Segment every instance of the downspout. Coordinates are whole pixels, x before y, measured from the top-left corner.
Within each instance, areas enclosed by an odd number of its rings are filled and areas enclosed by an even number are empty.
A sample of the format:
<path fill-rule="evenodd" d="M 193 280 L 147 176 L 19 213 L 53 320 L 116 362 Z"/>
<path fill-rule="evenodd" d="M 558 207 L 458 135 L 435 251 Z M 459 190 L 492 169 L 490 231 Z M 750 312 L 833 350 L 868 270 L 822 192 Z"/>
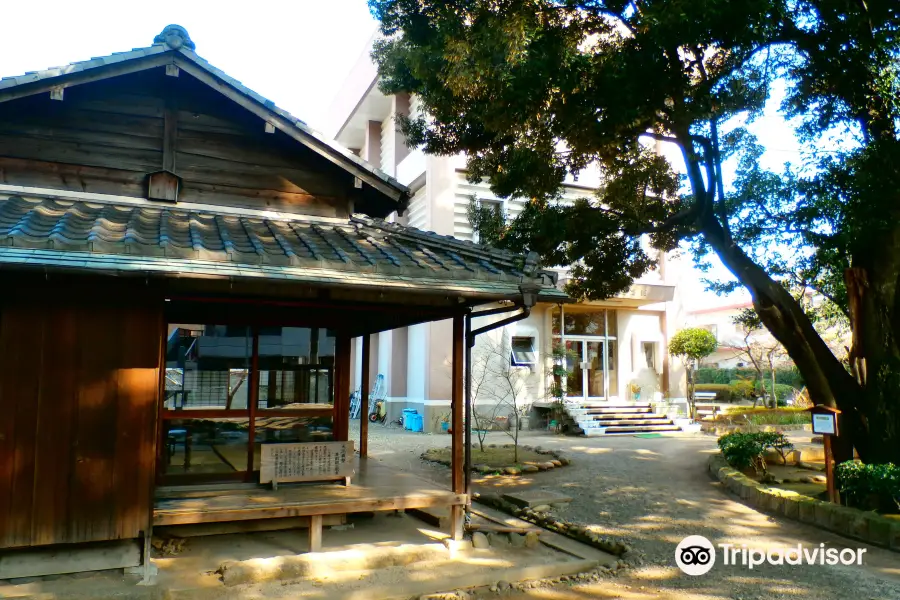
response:
<path fill-rule="evenodd" d="M 465 338 L 466 342 L 465 357 L 465 417 L 464 440 L 465 444 L 464 463 L 464 490 L 471 505 L 471 456 L 472 444 L 471 440 L 472 418 L 471 378 L 472 350 L 478 335 L 516 322 L 525 319 L 530 315 L 531 307 L 523 303 L 518 303 L 511 307 L 504 307 L 473 313 L 467 312 L 465 322 Z M 475 318 L 511 312 L 517 310 L 522 310 L 519 314 L 513 315 L 491 324 L 477 328 L 473 330 L 471 326 L 471 320 Z"/>

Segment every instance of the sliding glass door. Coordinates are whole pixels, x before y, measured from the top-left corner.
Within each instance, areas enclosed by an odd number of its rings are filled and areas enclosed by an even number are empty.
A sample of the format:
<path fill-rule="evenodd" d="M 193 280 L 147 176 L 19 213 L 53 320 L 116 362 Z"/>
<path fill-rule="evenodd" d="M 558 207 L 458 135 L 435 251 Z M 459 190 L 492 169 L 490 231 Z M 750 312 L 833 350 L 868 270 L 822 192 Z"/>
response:
<path fill-rule="evenodd" d="M 264 442 L 299 442 L 331 439 L 334 386 L 335 337 L 325 329 L 284 327 L 258 328 L 243 326 L 172 323 L 168 328 L 165 377 L 163 388 L 158 476 L 162 483 L 185 483 L 219 481 L 255 481 L 259 468 L 259 445 Z"/>

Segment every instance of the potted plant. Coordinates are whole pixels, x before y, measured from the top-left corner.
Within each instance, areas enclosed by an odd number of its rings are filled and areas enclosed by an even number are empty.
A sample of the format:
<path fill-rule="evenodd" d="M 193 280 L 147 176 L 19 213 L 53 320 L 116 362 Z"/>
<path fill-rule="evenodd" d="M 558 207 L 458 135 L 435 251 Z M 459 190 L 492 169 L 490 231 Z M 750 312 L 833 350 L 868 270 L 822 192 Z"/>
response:
<path fill-rule="evenodd" d="M 629 387 L 630 387 L 630 391 L 634 399 L 639 401 L 641 392 L 641 387 L 637 382 L 632 382 Z"/>
<path fill-rule="evenodd" d="M 451 416 L 450 413 L 444 413 L 439 417 L 440 423 L 440 428 L 442 432 L 450 432 L 450 420 Z"/>

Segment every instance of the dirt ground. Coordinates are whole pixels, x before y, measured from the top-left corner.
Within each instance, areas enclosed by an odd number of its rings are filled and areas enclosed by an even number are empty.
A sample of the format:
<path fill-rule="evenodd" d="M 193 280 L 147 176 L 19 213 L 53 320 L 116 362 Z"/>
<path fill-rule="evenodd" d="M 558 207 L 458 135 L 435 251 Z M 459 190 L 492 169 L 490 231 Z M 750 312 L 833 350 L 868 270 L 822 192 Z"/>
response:
<path fill-rule="evenodd" d="M 603 534 L 621 537 L 644 556 L 644 565 L 597 585 L 532 590 L 519 597 L 576 600 L 595 598 L 726 600 L 844 600 L 849 597 L 864 600 L 900 600 L 900 554 L 877 548 L 799 523 L 761 513 L 741 503 L 707 475 L 706 464 L 709 454 L 716 452 L 715 437 L 703 434 L 681 437 L 640 438 L 632 437 L 565 437 L 542 432 L 526 433 L 519 442 L 560 450 L 575 463 L 563 469 L 516 477 L 475 478 L 476 491 L 540 488 L 562 492 L 574 498 L 570 505 L 557 513 Z M 685 575 L 674 564 L 674 550 L 679 541 L 689 535 L 703 535 L 716 545 L 724 543 L 754 547 L 804 547 L 866 548 L 863 566 L 824 565 L 776 566 L 766 564 L 753 569 L 717 564 L 708 574 L 696 577 Z M 417 434 L 375 426 L 370 436 L 370 455 L 399 468 L 405 468 L 438 481 L 448 482 L 447 469 L 417 459 L 426 447 L 449 445 L 448 436 Z M 492 433 L 489 442 L 505 443 L 510 439 L 502 433 Z"/>

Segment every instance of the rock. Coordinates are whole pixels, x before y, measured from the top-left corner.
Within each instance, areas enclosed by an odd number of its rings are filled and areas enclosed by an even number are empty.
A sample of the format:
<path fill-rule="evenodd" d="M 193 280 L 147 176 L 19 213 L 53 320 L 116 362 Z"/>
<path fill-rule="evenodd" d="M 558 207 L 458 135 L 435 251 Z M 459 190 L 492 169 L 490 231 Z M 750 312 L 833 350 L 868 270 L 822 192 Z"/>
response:
<path fill-rule="evenodd" d="M 537 466 L 533 465 L 524 465 L 521 470 L 525 473 L 534 473 L 540 471 L 540 470 Z"/>
<path fill-rule="evenodd" d="M 480 532 L 475 532 L 472 536 L 472 544 L 475 549 L 486 549 L 490 547 L 490 544 L 488 538 L 484 533 Z"/>
<path fill-rule="evenodd" d="M 517 548 L 521 548 L 525 546 L 525 539 L 523 535 L 515 533 L 509 533 L 509 542 L 512 547 Z"/>
<path fill-rule="evenodd" d="M 521 472 L 519 468 L 510 466 L 511 467 L 505 467 L 503 470 L 504 473 L 508 475 L 519 475 Z"/>
<path fill-rule="evenodd" d="M 810 476 L 805 476 L 800 479 L 801 482 L 806 483 L 815 483 L 815 481 L 814 477 Z"/>
<path fill-rule="evenodd" d="M 536 513 L 545 513 L 550 511 L 551 507 L 548 505 L 540 505 L 535 507 L 534 508 L 533 506 L 532 511 Z"/>
<path fill-rule="evenodd" d="M 560 462 L 562 466 L 566 466 L 571 464 L 571 460 L 567 458 L 563 457 L 558 457 L 558 461 Z"/>
<path fill-rule="evenodd" d="M 489 585 L 489 591 L 493 593 L 499 592 L 498 591 L 498 586 L 496 583 Z"/>
<path fill-rule="evenodd" d="M 813 482 L 817 483 L 821 483 L 823 484 L 827 483 L 827 479 L 826 477 L 821 475 L 812 476 Z"/>
<path fill-rule="evenodd" d="M 497 587 L 499 591 L 504 591 L 508 590 L 511 586 L 509 582 L 501 580 L 497 583 Z"/>
<path fill-rule="evenodd" d="M 500 534 L 491 532 L 487 536 L 488 541 L 491 546 L 501 548 L 509 545 L 509 538 L 504 534 Z"/>
<path fill-rule="evenodd" d="M 524 546 L 527 548 L 534 548 L 538 547 L 540 543 L 538 534 L 535 532 L 528 532 L 524 537 Z"/>
<path fill-rule="evenodd" d="M 548 461 L 548 462 L 541 463 L 537 466 L 543 470 L 551 470 L 556 467 L 555 466 L 552 462 Z"/>
<path fill-rule="evenodd" d="M 556 459 L 549 461 L 551 463 L 556 467 L 560 467 L 564 465 L 563 464 L 560 460 Z"/>

